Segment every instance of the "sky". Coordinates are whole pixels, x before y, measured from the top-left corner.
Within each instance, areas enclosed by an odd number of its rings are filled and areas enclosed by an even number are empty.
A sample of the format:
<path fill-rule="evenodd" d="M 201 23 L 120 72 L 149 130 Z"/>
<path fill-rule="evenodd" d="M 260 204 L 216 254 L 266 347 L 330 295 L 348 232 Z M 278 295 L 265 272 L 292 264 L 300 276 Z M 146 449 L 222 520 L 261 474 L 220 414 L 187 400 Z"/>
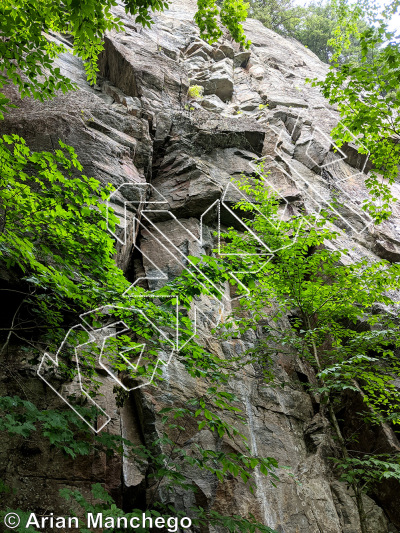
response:
<path fill-rule="evenodd" d="M 399 7 L 396 14 L 391 18 L 389 26 L 389 30 L 392 31 L 400 31 L 400 7 Z M 377 0 L 376 2 L 382 9 L 387 5 L 391 3 L 387 1 Z"/>
<path fill-rule="evenodd" d="M 396 13 L 392 18 L 389 25 L 389 29 L 392 31 L 395 31 L 400 32 L 400 14 L 398 13 Z"/>

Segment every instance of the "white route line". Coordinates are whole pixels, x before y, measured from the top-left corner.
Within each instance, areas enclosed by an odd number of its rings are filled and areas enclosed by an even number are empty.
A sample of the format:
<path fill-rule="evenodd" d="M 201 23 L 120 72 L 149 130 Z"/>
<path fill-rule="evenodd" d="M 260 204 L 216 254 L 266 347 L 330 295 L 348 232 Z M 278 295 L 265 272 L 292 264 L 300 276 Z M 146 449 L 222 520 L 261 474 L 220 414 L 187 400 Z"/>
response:
<path fill-rule="evenodd" d="M 85 422 L 98 434 L 110 421 L 111 417 L 93 399 L 86 391 L 82 382 L 81 367 L 79 361 L 79 350 L 93 343 L 99 343 L 95 335 L 118 325 L 123 325 L 122 331 L 113 332 L 103 337 L 97 362 L 118 385 L 128 392 L 151 384 L 159 365 L 167 366 L 171 362 L 173 355 L 181 350 L 197 333 L 197 318 L 201 313 L 210 323 L 214 322 L 195 305 L 193 310 L 194 314 L 194 333 L 187 341 L 180 345 L 179 326 L 179 299 L 177 295 L 133 294 L 134 298 L 175 298 L 175 317 L 176 323 L 174 340 L 167 336 L 142 309 L 133 306 L 129 308 L 110 305 L 100 307 L 79 315 L 82 322 L 69 330 L 55 356 L 45 353 L 37 370 L 39 377 Z M 94 330 L 86 318 L 94 313 L 107 312 L 113 309 L 131 310 L 142 315 L 167 344 L 170 344 L 170 351 L 166 361 L 158 357 L 149 380 L 129 389 L 110 369 L 104 362 L 107 340 L 129 331 L 129 327 L 121 320 Z M 257 236 L 233 211 L 229 206 L 227 196 L 230 189 L 243 198 L 247 198 L 233 183 L 229 183 L 221 192 L 221 198 L 215 201 L 200 215 L 200 236 L 196 236 L 179 221 L 174 214 L 165 209 L 141 209 L 141 220 L 135 215 L 131 218 L 134 237 L 139 226 L 146 229 L 157 244 L 171 256 L 175 262 L 188 271 L 201 286 L 207 290 L 204 280 L 220 295 L 221 303 L 217 319 L 213 326 L 217 325 L 227 304 L 236 299 L 228 297 L 224 291 L 207 277 L 171 240 L 149 217 L 154 213 L 168 214 L 168 220 L 172 220 L 189 235 L 192 241 L 203 247 L 203 228 L 204 218 L 212 209 L 217 208 L 218 232 L 218 251 L 221 255 L 251 257 L 260 254 L 242 253 L 222 253 L 221 248 L 221 207 L 229 212 L 239 224 L 243 226 L 260 245 L 269 257 L 256 272 L 260 271 L 280 248 L 272 249 Z M 60 355 L 71 334 L 81 329 L 88 336 L 88 340 L 74 348 L 76 362 L 78 383 L 81 392 L 87 399 L 106 418 L 100 427 L 95 427 L 78 412 L 68 399 L 63 396 L 45 377 L 44 362 L 52 363 L 58 368 Z M 287 155 L 278 146 L 283 137 L 283 133 L 289 134 L 285 126 L 280 129 L 267 125 L 278 137 L 274 151 L 288 166 L 291 173 L 287 172 L 280 162 L 270 156 L 264 156 L 250 163 L 251 167 L 276 194 L 285 205 L 277 226 L 267 219 L 255 205 L 257 213 L 263 216 L 276 230 L 285 217 L 289 202 L 260 169 L 258 163 L 270 160 L 277 168 L 317 206 L 317 213 L 325 206 L 332 210 L 355 232 L 360 234 L 371 224 L 373 219 L 359 232 L 329 203 L 307 179 L 298 172 Z M 123 234 L 122 238 L 110 229 L 107 211 L 107 227 L 117 242 L 124 246 L 128 243 L 128 205 L 138 206 L 153 205 L 169 206 L 169 202 L 153 185 L 146 183 L 123 183 L 108 198 L 107 207 L 118 193 L 125 198 L 122 218 L 118 227 L 123 227 Z M 306 154 L 315 165 L 322 169 L 343 160 L 347 157 L 320 128 L 315 127 L 306 147 Z M 316 131 L 333 145 L 342 157 L 321 165 L 313 159 L 309 152 Z M 137 347 L 130 347 L 117 353 L 131 369 L 137 372 L 146 344 L 138 344 Z M 158 275 L 145 276 L 136 280 L 122 295 L 127 296 L 139 281 L 168 281 L 168 276 L 155 263 L 150 257 L 142 252 L 133 238 L 133 247 L 140 251 Z M 139 193 L 139 200 L 128 200 L 122 193 L 124 187 Z M 141 348 L 137 362 L 133 365 L 125 353 Z M 292 131 L 294 132 L 303 116 L 310 109 L 300 108 Z M 362 169 L 345 178 L 341 182 L 363 173 L 369 156 L 365 153 L 365 161 Z M 236 275 L 245 273 L 238 271 L 229 273 L 246 291 L 246 288 Z M 340 181 L 335 184 L 345 196 L 351 200 L 347 193 L 338 185 Z M 150 190 L 157 199 L 145 199 Z M 359 213 L 347 205 L 359 218 Z M 352 136 L 356 145 L 361 144 Z M 293 176 L 300 180 L 300 186 Z M 209 181 L 215 182 L 210 176 Z M 146 227 L 142 221 L 146 221 Z"/>
<path fill-rule="evenodd" d="M 368 153 L 362 154 L 365 158 L 363 166 L 361 170 L 357 170 L 346 178 L 336 181 L 334 185 L 347 199 L 346 207 L 354 214 L 363 226 L 361 231 L 352 225 L 334 206 L 328 199 L 324 198 L 315 186 L 304 176 L 298 171 L 292 162 L 293 158 L 289 156 L 279 149 L 279 143 L 282 139 L 284 134 L 290 134 L 284 125 L 280 130 L 268 124 L 267 127 L 279 135 L 273 151 L 289 167 L 291 174 L 287 172 L 280 162 L 275 160 L 275 163 L 286 176 L 294 182 L 311 201 L 319 207 L 319 212 L 322 207 L 330 209 L 348 227 L 356 234 L 362 234 L 373 222 L 372 217 L 360 209 L 358 210 L 352 207 L 353 202 L 351 196 L 339 185 L 357 176 L 363 175 L 368 159 L 369 153 L 356 137 L 345 127 L 346 131 L 351 135 L 354 143 L 357 147 L 361 146 Z M 331 137 L 327 135 L 316 125 L 311 133 L 311 138 L 307 141 L 306 154 L 315 165 L 321 169 L 323 169 L 342 161 L 346 162 L 347 157 L 342 150 L 334 142 Z M 317 162 L 308 154 L 313 140 L 319 141 L 314 138 L 314 132 L 317 132 L 327 139 L 336 152 L 340 153 L 342 157 L 322 165 Z M 292 135 L 305 113 L 311 108 L 303 109 L 297 113 L 297 117 L 292 129 Z M 293 176 L 301 180 L 304 185 L 293 180 Z M 333 113 L 325 107 L 326 111 L 333 117 Z M 259 162 L 266 158 L 259 158 Z M 309 193 L 312 191 L 313 195 Z"/>
<path fill-rule="evenodd" d="M 179 333 L 178 314 L 179 302 L 176 297 L 175 312 L 177 321 L 176 326 L 175 341 L 172 341 L 146 314 L 142 309 L 134 307 L 129 308 L 111 305 L 102 306 L 80 315 L 81 323 L 70 329 L 65 337 L 54 358 L 45 352 L 37 370 L 37 374 L 69 407 L 96 433 L 100 432 L 111 420 L 111 416 L 107 414 L 101 406 L 87 393 L 83 384 L 82 377 L 79 351 L 86 346 L 97 342 L 95 334 L 99 334 L 103 330 L 107 330 L 120 324 L 126 327 L 124 330 L 103 336 L 102 347 L 99 354 L 97 363 L 126 391 L 130 391 L 141 388 L 152 383 L 156 372 L 160 364 L 167 366 L 169 364 L 176 350 L 179 340 Z M 124 311 L 131 310 L 140 313 L 164 339 L 164 340 L 172 346 L 167 361 L 160 359 L 157 360 L 150 378 L 147 382 L 141 384 L 131 388 L 126 387 L 114 374 L 112 374 L 102 361 L 105 343 L 107 339 L 130 330 L 123 321 L 117 321 L 97 329 L 92 328 L 86 317 L 93 314 L 106 311 L 108 312 L 113 309 L 120 309 Z M 74 347 L 74 351 L 76 360 L 77 378 L 80 391 L 101 414 L 106 417 L 106 421 L 99 427 L 93 425 L 83 416 L 79 413 L 67 398 L 60 393 L 49 381 L 44 375 L 45 372 L 44 363 L 49 361 L 59 368 L 59 357 L 71 333 L 79 329 L 83 330 L 89 337 L 87 341 Z M 134 295 L 138 298 L 171 298 L 171 295 Z M 117 353 L 132 367 L 134 366 L 123 356 L 124 351 Z M 138 369 L 139 360 L 135 368 Z"/>

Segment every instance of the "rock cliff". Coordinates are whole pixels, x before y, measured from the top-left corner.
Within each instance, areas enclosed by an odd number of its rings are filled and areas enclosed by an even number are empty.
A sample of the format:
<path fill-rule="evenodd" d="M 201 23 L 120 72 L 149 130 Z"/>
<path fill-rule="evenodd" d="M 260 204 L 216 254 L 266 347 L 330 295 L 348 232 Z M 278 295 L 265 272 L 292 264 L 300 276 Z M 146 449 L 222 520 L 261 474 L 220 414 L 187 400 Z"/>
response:
<path fill-rule="evenodd" d="M 323 77 L 328 69 L 314 54 L 295 41 L 288 40 L 265 28 L 259 21 L 248 19 L 244 29 L 252 44 L 249 51 L 243 51 L 227 37 L 212 47 L 200 39 L 193 20 L 194 6 L 189 0 L 173 2 L 165 13 L 155 15 L 152 29 L 143 29 L 120 11 L 126 32 L 107 34 L 100 62 L 100 75 L 97 86 L 90 87 L 86 82 L 82 65 L 76 57 L 66 54 L 59 58 L 60 69 L 78 84 L 78 90 L 45 103 L 28 100 L 20 101 L 13 87 L 7 90 L 18 107 L 0 125 L 1 133 L 20 133 L 33 150 L 53 150 L 59 138 L 75 148 L 86 174 L 118 188 L 111 201 L 121 218 L 117 260 L 132 282 L 141 277 L 143 286 L 152 289 L 177 275 L 184 268 L 186 256 L 208 253 L 213 246 L 213 223 L 202 216 L 224 194 L 226 209 L 224 224 L 230 224 L 229 208 L 235 195 L 226 188 L 231 177 L 254 174 L 253 162 L 262 159 L 270 173 L 268 179 L 291 212 L 314 212 L 329 204 L 334 197 L 341 199 L 337 224 L 344 231 L 342 242 L 353 257 L 376 256 L 396 262 L 400 260 L 400 206 L 394 208 L 392 217 L 377 229 L 359 207 L 367 194 L 363 184 L 368 164 L 351 144 L 335 152 L 328 132 L 340 118 L 315 89 L 305 82 L 307 77 Z M 360 525 L 354 501 L 347 487 L 336 480 L 326 459 L 335 452 L 328 424 L 304 386 L 313 379 L 312 371 L 298 360 L 277 354 L 273 363 L 282 387 L 272 388 L 264 384 L 253 367 L 231 384 L 249 423 L 244 429 L 253 452 L 278 459 L 280 463 L 291 467 L 291 475 L 283 472 L 276 488 L 258 476 L 255 496 L 238 480 L 221 485 L 216 478 L 188 471 L 199 491 L 195 494 L 176 493 L 176 506 L 187 511 L 193 503 L 222 512 L 233 510 L 243 516 L 253 513 L 261 522 L 283 533 L 360 533 Z M 0 469 L 6 482 L 18 491 L 7 497 L 9 506 L 65 513 L 65 503 L 58 498 L 58 488 L 76 487 L 87 493 L 92 482 L 104 482 L 118 502 L 127 509 L 144 504 L 148 485 L 147 472 L 132 462 L 98 455 L 72 462 L 65 459 L 36 439 L 24 444 L 12 440 L 5 442 L 0 453 Z M 108 410 L 112 415 L 111 430 L 138 442 L 149 443 L 159 429 L 158 410 L 164 405 L 183 405 L 202 384 L 184 374 L 175 360 L 166 368 L 163 388 L 147 387 L 132 395 L 122 408 L 117 408 L 109 382 Z M 395 533 L 400 526 L 399 491 L 386 484 L 381 493 L 365 499 L 370 519 L 370 533 Z M 127 239 L 123 239 L 123 205 L 132 200 L 130 184 L 152 184 L 147 202 L 136 202 L 136 211 L 152 206 L 151 222 L 132 231 L 129 215 L 125 221 Z M 20 347 L 15 347 L 13 357 L 19 361 L 18 378 L 39 399 L 42 406 L 57 405 L 58 398 L 38 379 Z M 201 329 L 204 345 L 222 355 L 239 354 L 256 340 L 254 331 L 234 343 L 220 343 Z M 229 449 L 210 432 L 192 430 L 191 438 L 216 449 Z M 376 433 L 370 439 L 381 439 L 383 449 L 392 450 L 397 447 L 396 438 Z M 172 255 L 160 246 L 157 228 L 171 241 L 174 251 Z M 18 391 L 14 381 L 2 376 L 1 389 L 9 394 Z M 188 89 L 195 84 L 205 88 L 203 98 L 189 98 Z M 208 301 L 210 315 L 217 312 Z M 157 276 L 158 269 L 165 274 L 165 280 Z"/>

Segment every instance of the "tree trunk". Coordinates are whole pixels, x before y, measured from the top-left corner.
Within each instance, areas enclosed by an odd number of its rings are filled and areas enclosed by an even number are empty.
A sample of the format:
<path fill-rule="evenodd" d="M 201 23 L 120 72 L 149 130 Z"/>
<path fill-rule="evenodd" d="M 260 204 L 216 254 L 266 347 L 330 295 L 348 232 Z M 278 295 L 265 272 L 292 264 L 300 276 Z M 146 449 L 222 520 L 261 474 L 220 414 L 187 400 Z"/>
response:
<path fill-rule="evenodd" d="M 354 481 L 351 485 L 354 492 L 358 512 L 360 521 L 361 533 L 368 533 L 366 517 L 362 496 L 362 492 L 358 483 Z M 327 404 L 330 418 L 336 434 L 342 454 L 344 459 L 347 459 L 349 456 L 342 433 L 339 426 L 336 415 L 328 395 L 327 396 Z M 316 345 L 314 339 L 312 339 L 312 345 L 314 358 L 319 372 L 321 372 L 322 368 Z M 309 317 L 307 317 L 307 326 L 310 331 L 311 328 Z M 323 380 L 321 380 L 321 381 L 323 385 Z"/>

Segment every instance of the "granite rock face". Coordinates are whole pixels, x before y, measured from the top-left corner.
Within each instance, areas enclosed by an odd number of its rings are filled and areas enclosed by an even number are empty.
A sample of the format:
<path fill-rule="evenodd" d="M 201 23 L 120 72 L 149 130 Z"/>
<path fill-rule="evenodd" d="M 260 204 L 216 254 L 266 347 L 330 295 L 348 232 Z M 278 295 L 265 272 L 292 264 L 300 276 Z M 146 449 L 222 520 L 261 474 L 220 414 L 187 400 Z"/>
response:
<path fill-rule="evenodd" d="M 60 68 L 78 83 L 78 90 L 45 103 L 19 99 L 12 87 L 7 90 L 18 107 L 0 123 L 0 133 L 20 133 L 34 150 L 53 150 L 59 138 L 75 148 L 86 174 L 119 188 L 110 200 L 121 218 L 121 232 L 127 229 L 125 245 L 118 244 L 118 264 L 146 288 L 154 289 L 180 273 L 187 263 L 187 255 L 200 256 L 215 247 L 216 216 L 213 205 L 221 200 L 221 223 L 241 225 L 229 209 L 239 193 L 229 185 L 232 176 L 254 175 L 254 161 L 262 159 L 269 172 L 268 180 L 285 201 L 290 212 L 317 212 L 335 197 L 342 201 L 337 224 L 343 231 L 342 242 L 355 260 L 365 255 L 400 261 L 400 206 L 394 206 L 392 218 L 375 228 L 360 207 L 366 193 L 364 182 L 368 166 L 351 144 L 335 153 L 329 133 L 339 117 L 318 92 L 305 83 L 307 77 L 324 77 L 328 67 L 299 43 L 282 38 L 253 19 L 245 22 L 245 30 L 252 43 L 250 51 L 244 51 L 228 38 L 212 47 L 200 39 L 193 21 L 195 5 L 187 0 L 171 3 L 169 11 L 155 16 L 152 29 L 143 29 L 121 11 L 126 32 L 107 35 L 100 63 L 100 76 L 97 87 L 87 86 L 80 61 L 66 53 L 59 60 Z M 318 404 L 308 393 L 305 384 L 314 379 L 312 370 L 293 356 L 278 354 L 274 360 L 274 370 L 283 387 L 274 389 L 261 381 L 257 368 L 251 367 L 231 385 L 248 422 L 246 427 L 223 413 L 246 434 L 253 453 L 278 459 L 281 464 L 291 467 L 290 473 L 280 472 L 281 481 L 276 488 L 258 475 L 255 495 L 236 479 L 222 485 L 216 478 L 193 471 L 186 472 L 199 489 L 195 494 L 178 491 L 174 497 L 176 506 L 187 512 L 194 503 L 219 511 L 253 516 L 280 533 L 361 533 L 357 511 L 350 489 L 336 480 L 327 459 L 336 453 L 328 421 L 320 414 Z M 92 482 L 103 482 L 125 509 L 141 506 L 152 494 L 146 470 L 133 461 L 94 456 L 83 458 L 75 466 L 38 440 L 26 445 L 13 441 L 1 448 L 0 466 L 4 481 L 20 491 L 7 499 L 10 507 L 24 506 L 63 513 L 65 504 L 57 495 L 60 487 L 80 488 L 86 494 Z M 162 387 L 147 387 L 133 393 L 122 408 L 117 408 L 112 394 L 113 380 L 106 381 L 112 420 L 108 430 L 147 446 L 161 430 L 159 408 L 170 405 L 183 405 L 194 395 L 203 393 L 204 383 L 187 376 L 176 359 L 166 368 Z M 394 533 L 400 529 L 400 490 L 387 486 L 382 497 L 364 498 L 370 517 L 370 533 Z M 200 328 L 202 342 L 208 349 L 226 357 L 239 354 L 256 342 L 258 332 L 252 332 L 232 343 L 215 341 L 205 326 Z M 12 355 L 19 364 L 19 374 L 45 406 L 57 405 L 57 398 L 36 376 L 20 349 Z M 215 450 L 244 451 L 243 444 L 222 441 L 208 431 L 189 427 L 186 438 Z M 123 220 L 124 202 L 134 202 L 144 224 L 133 231 L 132 215 Z M 209 318 L 229 311 L 229 305 L 222 312 L 215 302 L 203 300 L 198 305 Z M 387 451 L 399 448 L 395 436 L 378 435 Z M 147 198 L 138 201 L 134 194 L 136 185 L 151 184 Z M 203 86 L 203 98 L 188 98 L 188 88 L 193 85 Z M 16 388 L 3 376 L 0 383 L 2 392 L 16 393 Z M 400 184 L 394 185 L 395 192 L 400 197 Z M 159 270 L 165 274 L 163 279 L 156 277 Z"/>

